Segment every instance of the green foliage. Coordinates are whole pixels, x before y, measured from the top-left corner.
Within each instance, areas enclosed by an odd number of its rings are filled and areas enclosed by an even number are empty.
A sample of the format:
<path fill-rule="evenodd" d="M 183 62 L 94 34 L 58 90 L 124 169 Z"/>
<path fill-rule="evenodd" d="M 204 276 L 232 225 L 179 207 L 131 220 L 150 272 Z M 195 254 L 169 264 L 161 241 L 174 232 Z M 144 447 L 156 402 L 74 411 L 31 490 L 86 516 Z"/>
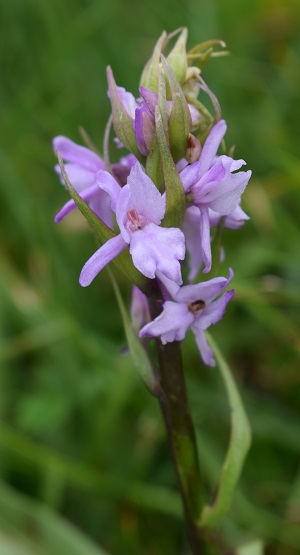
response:
<path fill-rule="evenodd" d="M 69 198 L 51 168 L 57 162 L 49 144 L 53 136 L 63 133 L 79 143 L 78 125 L 85 127 L 100 151 L 109 111 L 105 67 L 112 65 L 117 83 L 136 94 L 140 73 L 163 29 L 169 31 L 184 25 L 189 29 L 188 47 L 211 38 L 223 38 L 232 55 L 210 60 L 203 72 L 204 79 L 220 101 L 224 118 L 228 121 L 227 146 L 236 145 L 235 157 L 245 159 L 254 174 L 242 205 L 252 220 L 239 232 L 223 230 L 226 259 L 219 272 L 227 272 L 228 265 L 233 265 L 235 296 L 224 319 L 212 332 L 235 374 L 253 431 L 253 442 L 230 513 L 221 525 L 223 536 L 237 546 L 260 537 L 272 553 L 295 555 L 300 551 L 299 514 L 300 493 L 299 466 L 299 338 L 300 334 L 299 255 L 300 166 L 298 148 L 300 119 L 299 102 L 299 3 L 294 0 L 272 2 L 204 1 L 173 2 L 72 0 L 41 2 L 15 0 L 2 4 L 2 27 L 0 114 L 3 139 L 0 151 L 1 181 L 0 228 L 1 235 L 0 312 L 0 477 L 9 487 L 16 507 L 23 508 L 23 494 L 47 511 L 46 524 L 50 528 L 53 512 L 59 520 L 63 516 L 111 555 L 187 553 L 181 523 L 182 515 L 157 404 L 140 382 L 129 355 L 123 352 L 126 342 L 111 283 L 105 271 L 86 291 L 77 285 L 80 268 L 95 248 L 93 236 L 78 210 L 57 226 L 52 223 L 55 212 Z M 228 406 L 216 372 L 202 366 L 191 336 L 185 344 L 184 353 L 193 411 L 196 421 L 202 471 L 211 492 L 216 484 L 225 457 L 229 431 Z M 21 537 L 1 519 L 0 527 L 3 549 L 23 553 L 41 550 L 29 525 L 23 529 Z M 121 274 L 118 278 L 124 299 L 129 299 L 128 284 Z M 111 148 L 113 161 L 120 155 Z"/>
<path fill-rule="evenodd" d="M 17 494 L 3 484 L 0 484 L 0 520 L 1 524 L 0 543 L 1 555 L 54 555 L 58 553 L 63 553 L 66 555 L 106 555 L 108 554 L 98 547 L 81 533 L 72 526 L 56 515 L 40 503 L 32 502 L 24 496 Z M 31 533 L 27 532 L 31 529 Z"/>

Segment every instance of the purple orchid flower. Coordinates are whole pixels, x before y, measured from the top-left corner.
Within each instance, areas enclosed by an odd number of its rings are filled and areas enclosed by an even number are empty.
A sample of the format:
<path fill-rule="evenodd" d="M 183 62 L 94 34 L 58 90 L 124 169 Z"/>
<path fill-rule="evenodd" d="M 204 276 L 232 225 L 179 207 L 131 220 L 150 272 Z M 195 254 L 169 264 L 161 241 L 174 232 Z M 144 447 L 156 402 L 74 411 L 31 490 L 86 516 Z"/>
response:
<path fill-rule="evenodd" d="M 218 295 L 226 288 L 233 278 L 233 272 L 230 268 L 228 279 L 222 277 L 218 277 L 202 283 L 180 287 L 166 279 L 159 274 L 159 278 L 162 282 L 164 287 L 170 294 L 174 300 L 167 300 L 163 305 L 163 312 L 154 320 L 146 325 L 140 330 L 139 337 L 156 337 L 160 336 L 163 344 L 170 342 L 183 340 L 189 328 L 191 328 L 195 336 L 198 348 L 203 361 L 206 365 L 215 366 L 215 362 L 212 351 L 207 342 L 204 331 L 210 326 L 221 320 L 225 312 L 227 304 L 233 296 L 234 290 L 228 291 L 215 300 Z"/>
<path fill-rule="evenodd" d="M 204 261 L 202 257 L 203 253 L 203 249 L 201 249 L 202 239 L 201 233 L 202 229 L 201 222 L 201 213 L 196 206 L 191 206 L 186 211 L 184 223 L 184 231 L 186 242 L 186 248 L 189 255 L 189 267 L 190 269 L 188 278 L 191 282 L 195 279 Z M 236 208 L 230 213 L 224 217 L 224 227 L 231 229 L 239 229 L 249 217 L 238 204 Z M 219 223 L 221 216 L 217 213 L 210 209 L 208 209 L 209 215 L 209 221 L 210 227 L 215 227 Z"/>
<path fill-rule="evenodd" d="M 93 256 L 87 261 L 82 270 L 79 281 L 82 286 L 88 286 L 96 276 L 106 265 L 129 245 L 133 262 L 136 268 L 145 276 L 153 279 L 158 271 L 178 284 L 182 284 L 181 270 L 179 260 L 183 260 L 185 253 L 185 242 L 183 233 L 178 228 L 159 227 L 164 216 L 166 207 L 165 195 L 161 195 L 151 180 L 144 172 L 140 164 L 136 163 L 131 170 L 126 185 L 122 189 L 115 179 L 106 171 L 98 171 L 97 180 L 98 186 L 111 197 L 111 208 L 115 212 L 120 234 L 109 240 L 95 252 Z"/>
<path fill-rule="evenodd" d="M 203 147 L 199 160 L 183 169 L 180 174 L 184 189 L 193 203 L 200 211 L 200 226 L 199 230 L 201 258 L 205 265 L 203 272 L 209 272 L 211 267 L 210 224 L 210 210 L 219 216 L 218 217 L 231 215 L 236 210 L 239 204 L 241 195 L 246 187 L 251 176 L 251 171 L 243 172 L 238 170 L 245 164 L 244 160 L 234 160 L 230 157 L 223 155 L 216 158 L 216 153 L 226 131 L 227 126 L 224 120 L 220 120 L 212 129 L 207 138 Z"/>
<path fill-rule="evenodd" d="M 56 136 L 53 141 L 53 149 L 56 155 L 57 150 L 65 163 L 65 168 L 69 179 L 74 188 L 84 201 L 88 202 L 90 207 L 103 222 L 111 228 L 113 225 L 113 215 L 110 208 L 110 198 L 108 194 L 99 188 L 96 182 L 96 176 L 99 170 L 104 170 L 105 166 L 104 161 L 96 153 L 85 147 L 78 145 L 66 137 L 62 136 Z M 113 171 L 116 170 L 116 177 L 120 176 L 120 180 L 125 182 L 129 174 L 131 168 L 137 159 L 132 155 L 130 155 L 121 159 L 119 164 L 113 165 Z M 55 223 L 59 222 L 68 214 L 78 207 L 73 200 L 69 200 L 55 216 Z M 59 165 L 55 165 L 55 170 L 59 176 L 62 184 L 64 184 Z"/>

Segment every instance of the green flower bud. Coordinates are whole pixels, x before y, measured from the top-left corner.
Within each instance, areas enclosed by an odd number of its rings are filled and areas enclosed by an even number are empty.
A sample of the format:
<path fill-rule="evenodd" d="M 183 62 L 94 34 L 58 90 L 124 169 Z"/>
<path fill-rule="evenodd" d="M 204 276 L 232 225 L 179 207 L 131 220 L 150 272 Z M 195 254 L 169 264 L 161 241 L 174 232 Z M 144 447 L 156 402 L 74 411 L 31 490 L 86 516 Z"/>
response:
<path fill-rule="evenodd" d="M 183 157 L 185 156 L 188 145 L 188 137 L 191 131 L 192 127 L 191 117 L 188 105 L 180 85 L 177 80 L 175 75 L 172 69 L 164 57 L 162 55 L 162 67 L 166 75 L 171 92 L 172 100 L 172 107 L 168 122 L 170 149 L 175 162 L 179 161 Z"/>
<path fill-rule="evenodd" d="M 164 31 L 154 47 L 153 53 L 150 59 L 147 63 L 143 71 L 140 83 L 140 85 L 154 92 L 158 92 L 158 78 L 160 59 L 161 55 L 173 36 L 179 32 L 177 31 L 168 35 Z M 186 47 L 188 33 L 186 28 L 183 28 L 174 46 L 168 55 L 167 58 L 168 63 L 172 69 L 179 83 L 182 84 L 186 79 L 186 74 L 188 66 L 188 61 Z"/>
<path fill-rule="evenodd" d="M 186 79 L 186 74 L 188 66 L 187 54 L 186 49 L 186 45 L 188 34 L 187 28 L 183 28 L 173 48 L 167 57 L 167 61 L 170 66 L 173 70 L 176 77 L 179 83 L 182 84 Z"/>
<path fill-rule="evenodd" d="M 168 40 L 166 32 L 164 31 L 157 42 L 154 48 L 152 56 L 148 61 L 144 69 L 141 77 L 140 86 L 144 87 L 154 92 L 158 92 L 158 78 L 160 59 L 163 47 Z"/>

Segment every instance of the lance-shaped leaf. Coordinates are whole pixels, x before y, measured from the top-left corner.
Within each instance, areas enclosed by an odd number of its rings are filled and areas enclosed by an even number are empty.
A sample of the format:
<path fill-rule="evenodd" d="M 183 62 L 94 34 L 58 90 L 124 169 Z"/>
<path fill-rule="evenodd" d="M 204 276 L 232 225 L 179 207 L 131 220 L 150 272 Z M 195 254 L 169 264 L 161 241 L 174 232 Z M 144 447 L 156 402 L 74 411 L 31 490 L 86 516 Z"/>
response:
<path fill-rule="evenodd" d="M 188 64 L 187 59 L 186 45 L 188 33 L 187 29 L 183 28 L 173 48 L 167 57 L 167 61 L 174 72 L 177 79 L 179 83 L 183 83 L 185 81 L 187 68 Z"/>
<path fill-rule="evenodd" d="M 161 53 L 167 39 L 167 33 L 164 31 L 155 45 L 154 50 L 152 56 L 146 65 L 143 71 L 140 83 L 140 85 L 152 91 L 157 92 L 158 90 L 158 75 L 160 60 Z"/>
<path fill-rule="evenodd" d="M 102 222 L 85 202 L 81 198 L 72 185 L 69 179 L 59 152 L 57 152 L 58 160 L 64 181 L 70 195 L 83 215 L 87 220 L 94 231 L 101 244 L 103 244 L 110 239 L 116 236 L 116 233 Z M 128 249 L 120 253 L 112 262 L 128 277 L 128 279 L 134 283 L 143 291 L 146 289 L 147 280 L 134 266 L 130 255 Z"/>
<path fill-rule="evenodd" d="M 244 410 L 241 399 L 234 380 L 227 364 L 214 341 L 208 333 L 207 338 L 212 348 L 221 374 L 224 381 L 231 412 L 231 434 L 230 441 L 224 464 L 222 468 L 216 494 L 211 505 L 204 506 L 199 522 L 200 527 L 212 527 L 219 523 L 222 518 L 226 515 L 231 506 L 235 489 L 241 473 L 245 458 L 249 449 L 251 442 L 251 431 L 247 416 Z"/>
<path fill-rule="evenodd" d="M 137 146 L 132 119 L 126 110 L 119 95 L 113 73 L 109 65 L 107 68 L 107 76 L 109 93 L 112 109 L 113 121 L 113 125 L 116 135 L 126 148 L 129 150 L 143 163 L 144 159 Z"/>
<path fill-rule="evenodd" d="M 161 113 L 158 105 L 156 107 L 155 114 L 156 130 L 162 165 L 164 177 L 166 194 L 166 210 L 162 225 L 167 227 L 172 226 L 177 227 L 181 227 L 183 220 L 186 207 L 186 200 L 182 184 L 173 159 L 170 150 L 164 128 Z"/>
<path fill-rule="evenodd" d="M 162 66 L 167 76 L 172 96 L 172 109 L 169 121 L 169 131 L 170 149 L 175 162 L 177 162 L 186 155 L 188 137 L 192 129 L 191 117 L 188 105 L 183 92 L 172 69 L 162 54 L 161 58 L 162 62 Z"/>
<path fill-rule="evenodd" d="M 117 283 L 111 271 L 109 271 L 122 318 L 129 349 L 135 366 L 138 371 L 141 378 L 150 392 L 156 396 L 158 386 L 158 382 L 155 376 L 153 368 L 149 357 L 137 335 L 132 325 L 123 300 Z"/>

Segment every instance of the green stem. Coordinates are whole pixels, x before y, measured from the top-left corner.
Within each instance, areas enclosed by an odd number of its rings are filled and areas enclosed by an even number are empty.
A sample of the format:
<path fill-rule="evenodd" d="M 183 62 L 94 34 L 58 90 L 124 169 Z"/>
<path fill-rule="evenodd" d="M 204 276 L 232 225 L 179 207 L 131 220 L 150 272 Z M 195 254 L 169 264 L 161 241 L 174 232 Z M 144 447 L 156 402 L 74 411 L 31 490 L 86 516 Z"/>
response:
<path fill-rule="evenodd" d="M 203 554 L 202 540 L 199 533 L 199 529 L 196 524 L 201 510 L 201 482 L 196 437 L 195 431 L 189 408 L 187 393 L 183 370 L 180 343 L 175 341 L 164 346 L 158 338 L 156 343 L 159 367 L 158 371 L 160 385 L 157 397 L 163 414 L 174 466 L 176 471 L 180 491 L 184 508 L 187 537 L 193 554 L 198 555 Z M 161 302 L 157 296 L 150 299 L 150 309 L 153 318 L 161 312 Z"/>

